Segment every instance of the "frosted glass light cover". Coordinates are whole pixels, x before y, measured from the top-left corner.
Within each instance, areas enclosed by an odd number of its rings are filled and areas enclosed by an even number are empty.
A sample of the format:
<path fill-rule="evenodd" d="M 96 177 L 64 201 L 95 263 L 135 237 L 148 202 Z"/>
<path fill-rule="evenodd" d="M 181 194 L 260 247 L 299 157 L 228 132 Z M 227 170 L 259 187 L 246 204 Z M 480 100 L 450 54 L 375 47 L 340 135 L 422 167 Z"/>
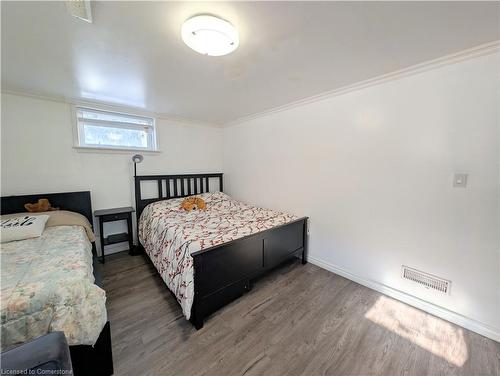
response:
<path fill-rule="evenodd" d="M 192 17 L 183 23 L 181 33 L 184 43 L 197 52 L 209 56 L 220 56 L 228 54 L 235 50 L 239 44 L 239 38 L 238 33 L 234 26 L 228 22 L 217 17 L 206 15 Z"/>

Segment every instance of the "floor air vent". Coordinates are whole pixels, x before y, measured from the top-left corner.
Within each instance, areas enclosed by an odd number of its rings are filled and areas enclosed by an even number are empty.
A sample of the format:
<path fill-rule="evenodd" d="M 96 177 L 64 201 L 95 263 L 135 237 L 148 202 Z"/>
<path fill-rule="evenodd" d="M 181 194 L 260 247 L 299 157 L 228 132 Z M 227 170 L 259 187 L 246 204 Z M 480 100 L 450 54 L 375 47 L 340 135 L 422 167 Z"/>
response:
<path fill-rule="evenodd" d="M 416 270 L 403 265 L 402 270 L 402 277 L 417 283 L 429 289 L 431 289 L 447 294 L 449 294 L 451 286 L 451 281 L 445 280 L 441 278 L 431 275 L 427 273 Z"/>

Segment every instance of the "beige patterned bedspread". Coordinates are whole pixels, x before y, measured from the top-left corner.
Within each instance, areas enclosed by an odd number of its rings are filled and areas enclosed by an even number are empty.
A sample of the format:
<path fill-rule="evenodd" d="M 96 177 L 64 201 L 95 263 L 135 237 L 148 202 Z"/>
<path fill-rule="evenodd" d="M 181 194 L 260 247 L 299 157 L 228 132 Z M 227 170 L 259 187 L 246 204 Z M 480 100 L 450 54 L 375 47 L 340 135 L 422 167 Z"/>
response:
<path fill-rule="evenodd" d="M 195 211 L 187 212 L 179 208 L 182 199 L 165 200 L 153 203 L 147 206 L 142 213 L 139 222 L 139 240 L 163 279 L 169 288 L 176 296 L 183 310 L 184 315 L 189 319 L 194 296 L 194 273 L 192 253 L 277 226 L 290 222 L 298 218 L 293 215 L 257 207 L 235 200 L 222 192 L 199 194 L 207 203 L 207 211 Z"/>
<path fill-rule="evenodd" d="M 1 244 L 0 250 L 1 264 L 1 348 L 5 349 L 30 340 L 52 331 L 63 331 L 70 345 L 84 344 L 93 346 L 107 320 L 105 304 L 106 299 L 105 292 L 94 284 L 91 245 L 82 226 L 58 226 L 46 228 L 41 237 Z"/>

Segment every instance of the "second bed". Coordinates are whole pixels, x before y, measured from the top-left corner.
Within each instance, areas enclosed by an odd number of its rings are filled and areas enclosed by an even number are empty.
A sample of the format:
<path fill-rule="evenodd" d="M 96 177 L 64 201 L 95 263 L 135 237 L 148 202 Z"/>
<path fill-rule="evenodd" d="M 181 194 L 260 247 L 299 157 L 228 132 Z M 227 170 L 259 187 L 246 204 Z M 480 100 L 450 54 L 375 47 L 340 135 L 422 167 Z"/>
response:
<path fill-rule="evenodd" d="M 233 199 L 221 191 L 209 193 L 209 177 L 220 178 L 219 190 L 222 188 L 222 174 L 202 174 L 200 175 L 184 175 L 136 176 L 136 203 L 138 218 L 138 233 L 140 243 L 170 290 L 174 293 L 183 310 L 184 315 L 199 329 L 208 315 L 241 295 L 250 288 L 250 281 L 289 258 L 302 254 L 303 263 L 305 263 L 307 224 L 307 217 L 299 218 L 293 215 L 249 205 Z M 207 205 L 206 210 L 187 212 L 180 208 L 181 198 L 195 193 L 205 200 Z M 140 199 L 140 180 L 158 180 L 159 194 L 156 199 Z M 166 185 L 168 188 L 166 197 L 161 193 Z"/>

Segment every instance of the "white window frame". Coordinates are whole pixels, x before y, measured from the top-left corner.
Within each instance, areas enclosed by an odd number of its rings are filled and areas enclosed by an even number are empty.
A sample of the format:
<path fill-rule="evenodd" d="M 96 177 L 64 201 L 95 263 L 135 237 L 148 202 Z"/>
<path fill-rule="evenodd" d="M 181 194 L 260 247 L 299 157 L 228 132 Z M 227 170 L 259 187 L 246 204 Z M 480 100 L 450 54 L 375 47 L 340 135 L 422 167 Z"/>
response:
<path fill-rule="evenodd" d="M 159 152 L 157 139 L 158 139 L 156 124 L 156 118 L 142 114 L 137 114 L 116 110 L 86 105 L 75 104 L 72 107 L 75 138 L 74 147 L 80 149 L 111 151 L 134 151 L 155 152 Z M 119 146 L 107 145 L 85 144 L 83 136 L 83 124 L 80 123 L 78 116 L 78 112 L 80 109 L 103 113 L 121 116 L 127 116 L 146 119 L 151 122 L 151 131 L 148 136 L 148 147 Z M 92 123 L 103 125 L 114 125 L 124 129 L 127 128 L 137 129 L 137 125 L 123 123 L 119 122 L 96 120 L 91 120 Z"/>

